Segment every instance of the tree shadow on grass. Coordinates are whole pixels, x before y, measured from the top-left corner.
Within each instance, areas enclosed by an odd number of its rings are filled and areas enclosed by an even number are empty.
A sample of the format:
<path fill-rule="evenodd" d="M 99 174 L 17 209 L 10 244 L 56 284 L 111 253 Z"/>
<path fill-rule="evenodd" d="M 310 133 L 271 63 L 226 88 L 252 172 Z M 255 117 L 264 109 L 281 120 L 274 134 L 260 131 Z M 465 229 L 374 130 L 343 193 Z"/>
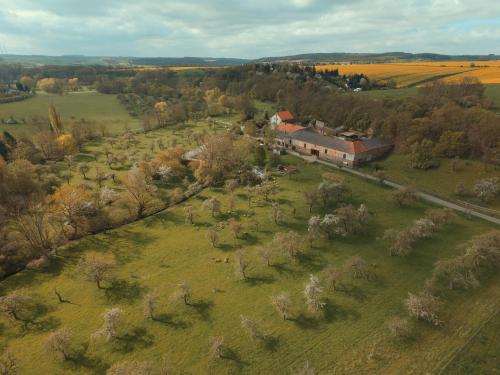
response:
<path fill-rule="evenodd" d="M 352 309 L 347 309 L 341 306 L 336 304 L 333 300 L 327 299 L 326 304 L 323 310 L 323 316 L 326 322 L 330 322 L 338 320 L 346 320 L 348 319 L 355 320 L 359 319 L 360 315 L 358 312 Z"/>
<path fill-rule="evenodd" d="M 221 250 L 225 252 L 228 252 L 233 250 L 237 247 L 235 245 L 224 243 L 225 244 L 221 244 L 217 245 L 217 249 Z"/>
<path fill-rule="evenodd" d="M 65 367 L 72 370 L 76 370 L 84 368 L 88 370 L 91 370 L 92 374 L 102 375 L 106 374 L 106 370 L 110 366 L 100 358 L 96 357 L 90 357 L 86 355 L 86 349 L 82 349 L 73 354 L 69 360 L 65 361 Z"/>
<path fill-rule="evenodd" d="M 345 295 L 354 299 L 359 302 L 363 302 L 364 301 L 368 298 L 366 293 L 363 289 L 356 285 L 352 284 L 346 284 L 342 283 L 338 289 L 338 292 L 344 293 Z"/>
<path fill-rule="evenodd" d="M 117 338 L 114 343 L 114 349 L 122 353 L 128 353 L 134 351 L 137 347 L 146 348 L 152 346 L 154 342 L 154 336 L 148 333 L 147 329 L 143 327 L 136 327 L 130 332 L 118 337 Z"/>
<path fill-rule="evenodd" d="M 136 300 L 140 298 L 143 292 L 144 288 L 140 286 L 140 284 L 136 282 L 131 282 L 127 280 L 113 280 L 108 288 L 105 289 L 105 295 L 109 302 L 113 303 L 124 302 L 124 301 L 129 302 Z"/>
<path fill-rule="evenodd" d="M 189 322 L 187 322 L 183 321 L 179 319 L 176 319 L 174 315 L 170 315 L 165 313 L 162 314 L 159 314 L 154 316 L 152 320 L 154 322 L 155 322 L 167 325 L 175 329 L 186 329 L 192 326 Z"/>
<path fill-rule="evenodd" d="M 191 311 L 194 311 L 200 320 L 206 321 L 210 321 L 211 319 L 211 309 L 213 308 L 214 304 L 213 302 L 205 300 L 197 300 L 199 301 L 191 302 L 187 307 L 192 307 Z"/>
<path fill-rule="evenodd" d="M 302 313 L 297 316 L 293 318 L 289 318 L 289 320 L 293 322 L 298 328 L 305 329 L 319 329 L 320 321 L 317 317 L 308 316 Z"/>
<path fill-rule="evenodd" d="M 259 241 L 257 236 L 251 234 L 247 232 L 240 238 L 243 240 L 249 245 L 256 245 L 258 242 Z"/>
<path fill-rule="evenodd" d="M 308 253 L 304 253 L 300 255 L 299 260 L 301 266 L 309 272 L 313 272 L 314 273 L 318 272 L 324 268 L 325 264 L 325 262 L 322 256 L 316 252 L 314 253 L 310 252 Z"/>
<path fill-rule="evenodd" d="M 282 274 L 288 274 L 291 276 L 298 276 L 302 274 L 303 272 L 298 271 L 292 268 L 289 264 L 285 263 L 274 263 L 270 266 L 275 270 L 281 275 Z"/>
<path fill-rule="evenodd" d="M 250 286 L 257 286 L 265 284 L 271 284 L 275 282 L 275 278 L 271 275 L 250 275 L 252 276 L 247 276 L 245 279 L 245 283 Z"/>
<path fill-rule="evenodd" d="M 265 350 L 272 352 L 276 352 L 278 350 L 279 344 L 279 337 L 274 336 L 270 335 L 266 335 L 266 336 L 262 338 L 262 344 Z"/>
<path fill-rule="evenodd" d="M 228 348 L 224 348 L 224 352 L 220 359 L 223 359 L 233 361 L 233 362 L 238 368 L 240 370 L 244 367 L 249 365 L 249 363 L 242 360 L 240 356 L 235 350 Z"/>

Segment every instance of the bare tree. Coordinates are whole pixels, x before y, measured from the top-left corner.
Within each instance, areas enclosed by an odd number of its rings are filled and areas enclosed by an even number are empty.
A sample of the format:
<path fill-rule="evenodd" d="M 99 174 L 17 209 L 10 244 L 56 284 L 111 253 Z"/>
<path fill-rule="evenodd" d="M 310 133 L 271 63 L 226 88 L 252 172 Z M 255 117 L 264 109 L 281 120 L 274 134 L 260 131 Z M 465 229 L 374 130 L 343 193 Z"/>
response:
<path fill-rule="evenodd" d="M 417 202 L 418 200 L 417 192 L 414 187 L 408 186 L 400 189 L 394 192 L 393 195 L 394 199 L 399 206 L 408 206 Z"/>
<path fill-rule="evenodd" d="M 68 360 L 71 359 L 72 346 L 73 338 L 72 332 L 67 328 L 63 327 L 49 335 L 45 342 L 45 346 L 48 351 L 54 353 L 60 357 L 64 360 Z"/>
<path fill-rule="evenodd" d="M 273 241 L 273 246 L 279 249 L 284 253 L 291 259 L 295 261 L 299 258 L 302 253 L 302 239 L 295 231 L 290 231 L 285 233 L 281 232 L 275 234 Z"/>
<path fill-rule="evenodd" d="M 93 334 L 92 337 L 94 339 L 99 337 L 103 337 L 107 341 L 118 338 L 118 332 L 119 324 L 125 311 L 119 308 L 115 307 L 110 309 L 107 309 L 103 315 L 104 322 L 100 329 Z"/>
<path fill-rule="evenodd" d="M 191 289 L 190 285 L 185 282 L 180 282 L 182 283 L 177 284 L 177 290 L 174 294 L 174 298 L 181 301 L 186 305 L 190 305 L 191 293 Z"/>
<path fill-rule="evenodd" d="M 78 170 L 80 174 L 81 174 L 84 179 L 87 179 L 87 175 L 86 174 L 90 171 L 90 167 L 87 163 L 83 163 L 83 162 L 78 164 Z"/>
<path fill-rule="evenodd" d="M 341 271 L 336 267 L 334 266 L 328 266 L 324 271 L 324 280 L 326 285 L 329 290 L 334 291 L 336 290 L 338 284 L 341 279 L 342 275 Z"/>
<path fill-rule="evenodd" d="M 241 223 L 235 219 L 233 218 L 232 218 L 227 222 L 229 223 L 229 227 L 235 239 L 238 239 L 240 235 L 243 230 L 243 227 Z"/>
<path fill-rule="evenodd" d="M 309 207 L 309 212 L 311 213 L 314 206 L 317 205 L 320 199 L 319 195 L 317 190 L 307 190 L 304 194 L 305 200 Z"/>
<path fill-rule="evenodd" d="M 291 301 L 289 293 L 283 292 L 279 294 L 271 297 L 271 302 L 274 307 L 282 317 L 284 319 L 282 320 L 287 320 L 289 316 Z"/>
<path fill-rule="evenodd" d="M 236 206 L 236 200 L 234 194 L 231 194 L 228 199 L 228 203 L 227 201 L 228 206 L 228 210 L 231 215 L 234 211 Z"/>
<path fill-rule="evenodd" d="M 193 207 L 189 205 L 184 207 L 185 218 L 186 222 L 191 223 L 189 224 L 194 224 L 195 211 Z"/>
<path fill-rule="evenodd" d="M 421 292 L 423 293 L 416 294 L 408 293 L 408 297 L 405 301 L 405 305 L 407 308 L 410 316 L 417 318 L 417 319 L 426 321 L 435 325 L 439 325 L 443 323 L 439 319 L 437 313 L 441 305 L 441 303 L 438 298 L 434 296 L 427 292 Z"/>
<path fill-rule="evenodd" d="M 267 266 L 269 267 L 273 264 L 271 264 L 271 260 L 273 256 L 273 248 L 270 246 L 262 246 L 258 248 L 257 251 L 258 254 Z"/>
<path fill-rule="evenodd" d="M 235 275 L 238 280 L 242 280 L 246 279 L 246 275 L 245 273 L 248 267 L 248 262 L 246 259 L 245 254 L 243 250 L 239 250 L 235 255 L 234 263 L 234 267 Z"/>
<path fill-rule="evenodd" d="M 95 282 L 99 289 L 103 289 L 101 283 L 106 280 L 110 279 L 110 274 L 114 266 L 113 262 L 107 260 L 103 258 L 96 256 L 88 256 L 80 260 L 78 264 L 78 268 L 82 275 L 89 281 Z"/>
<path fill-rule="evenodd" d="M 243 315 L 240 315 L 241 327 L 242 325 L 243 330 L 247 333 L 251 340 L 260 339 L 266 338 L 265 337 L 265 335 L 256 321 L 249 318 Z"/>
<path fill-rule="evenodd" d="M 278 203 L 276 202 L 275 201 L 272 205 L 272 217 L 275 224 L 279 224 L 281 221 L 283 214 L 281 209 Z"/>
<path fill-rule="evenodd" d="M 353 278 L 358 279 L 364 279 L 369 280 L 373 278 L 374 276 L 372 269 L 364 259 L 358 256 L 353 256 L 346 261 L 345 266 L 346 270 L 350 273 Z"/>
<path fill-rule="evenodd" d="M 215 217 L 215 214 L 220 212 L 221 208 L 221 202 L 216 197 L 212 197 L 207 199 L 203 202 L 203 208 L 211 212 L 212 217 Z"/>
<path fill-rule="evenodd" d="M 412 251 L 413 247 L 413 243 L 415 239 L 412 232 L 409 230 L 397 230 L 390 228 L 392 229 L 387 229 L 384 233 L 383 239 L 388 242 L 389 256 L 408 256 Z"/>
<path fill-rule="evenodd" d="M 207 232 L 207 238 L 212 246 L 213 248 L 217 247 L 219 238 L 216 228 L 212 227 L 210 227 Z"/>
<path fill-rule="evenodd" d="M 216 337 L 211 337 L 210 340 L 210 346 L 209 353 L 211 357 L 211 358 L 218 359 L 222 358 L 224 354 L 224 339 L 221 335 Z"/>
<path fill-rule="evenodd" d="M 324 308 L 327 305 L 322 301 L 321 296 L 323 292 L 323 288 L 320 283 L 319 277 L 310 274 L 309 282 L 305 285 L 304 292 L 307 307 L 312 311 L 318 311 Z"/>
<path fill-rule="evenodd" d="M 155 311 L 157 306 L 157 297 L 155 293 L 150 292 L 145 295 L 143 301 L 144 313 L 146 317 L 151 319 L 154 320 Z"/>

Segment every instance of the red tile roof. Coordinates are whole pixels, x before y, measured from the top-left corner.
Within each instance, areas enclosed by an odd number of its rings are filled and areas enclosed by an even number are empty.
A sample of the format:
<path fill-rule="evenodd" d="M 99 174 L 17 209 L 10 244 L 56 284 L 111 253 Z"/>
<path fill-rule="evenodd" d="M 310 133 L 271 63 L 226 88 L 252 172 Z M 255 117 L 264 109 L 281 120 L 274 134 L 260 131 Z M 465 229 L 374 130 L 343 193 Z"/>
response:
<path fill-rule="evenodd" d="M 276 127 L 276 131 L 277 131 L 290 134 L 290 133 L 294 133 L 301 130 L 305 129 L 303 126 L 292 124 L 291 123 L 283 122 Z"/>
<path fill-rule="evenodd" d="M 276 114 L 280 117 L 280 118 L 282 121 L 286 121 L 294 119 L 294 116 L 288 111 L 281 111 Z"/>

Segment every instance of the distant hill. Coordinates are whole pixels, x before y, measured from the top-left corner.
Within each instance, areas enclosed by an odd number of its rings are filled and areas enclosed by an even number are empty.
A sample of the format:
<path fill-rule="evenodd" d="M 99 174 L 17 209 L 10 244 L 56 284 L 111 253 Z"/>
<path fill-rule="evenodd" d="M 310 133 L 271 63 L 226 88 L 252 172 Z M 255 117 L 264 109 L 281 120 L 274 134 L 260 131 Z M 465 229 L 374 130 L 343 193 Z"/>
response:
<path fill-rule="evenodd" d="M 314 64 L 342 62 L 359 63 L 407 61 L 484 61 L 500 59 L 500 55 L 450 55 L 427 53 L 420 53 L 416 54 L 401 52 L 389 52 L 385 53 L 314 53 L 283 56 L 266 57 L 255 59 L 196 57 L 116 57 L 73 55 L 52 56 L 36 55 L 0 55 L 0 62 L 19 63 L 25 66 L 50 65 L 111 65 L 130 66 L 134 65 L 153 66 L 225 66 L 261 62 L 300 62 Z"/>
<path fill-rule="evenodd" d="M 268 57 L 254 60 L 260 62 L 268 62 L 291 61 L 314 63 L 348 62 L 355 63 L 385 62 L 404 61 L 417 61 L 421 60 L 430 61 L 479 61 L 496 60 L 500 59 L 500 55 L 448 55 L 428 53 L 422 53 L 416 54 L 401 52 L 388 52 L 386 53 L 315 53 L 276 57 Z"/>

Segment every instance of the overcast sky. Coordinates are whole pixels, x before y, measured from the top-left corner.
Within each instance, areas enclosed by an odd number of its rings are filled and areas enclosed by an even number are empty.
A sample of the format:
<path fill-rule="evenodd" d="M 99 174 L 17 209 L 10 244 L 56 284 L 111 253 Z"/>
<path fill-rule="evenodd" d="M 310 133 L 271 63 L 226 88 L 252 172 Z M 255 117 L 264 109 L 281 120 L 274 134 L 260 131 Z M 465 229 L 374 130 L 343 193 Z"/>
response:
<path fill-rule="evenodd" d="M 428 52 L 451 54 L 500 54 L 500 0 L 178 0 L 0 0 L 0 51 L 15 54 L 43 54 L 50 55 L 73 54 L 116 56 L 196 56 L 252 58 L 314 52 L 385 52 L 389 51 Z"/>

